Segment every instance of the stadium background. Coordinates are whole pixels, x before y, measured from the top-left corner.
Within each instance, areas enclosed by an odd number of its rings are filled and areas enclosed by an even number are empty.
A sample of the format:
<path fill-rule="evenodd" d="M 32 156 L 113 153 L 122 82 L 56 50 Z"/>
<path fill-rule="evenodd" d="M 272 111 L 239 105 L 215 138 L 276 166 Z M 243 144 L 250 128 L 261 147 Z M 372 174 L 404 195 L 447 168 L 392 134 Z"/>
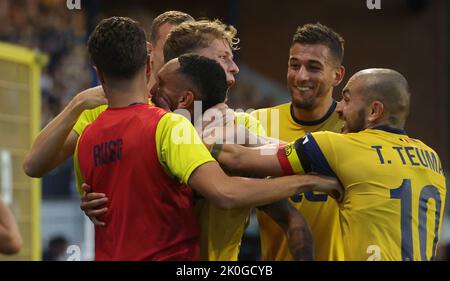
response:
<path fill-rule="evenodd" d="M 1 196 L 10 206 L 18 219 L 25 244 L 20 254 L 9 259 L 40 260 L 51 239 L 59 260 L 76 259 L 79 253 L 82 260 L 92 259 L 92 228 L 79 209 L 79 197 L 74 188 L 71 159 L 39 181 L 25 177 L 21 167 L 24 156 L 37 132 L 55 116 L 77 92 L 97 83 L 85 50 L 87 36 L 100 19 L 114 15 L 129 16 L 138 20 L 148 31 L 153 18 L 162 12 L 175 9 L 186 12 L 197 18 L 220 19 L 237 27 L 241 49 L 234 54 L 240 70 L 230 101 L 231 107 L 244 109 L 270 106 L 290 100 L 285 85 L 288 51 L 292 35 L 298 25 L 318 21 L 338 31 L 346 39 L 345 62 L 347 73 L 343 83 L 335 91 L 335 99 L 340 99 L 339 93 L 349 76 L 358 70 L 370 67 L 388 67 L 401 71 L 409 81 L 413 96 L 410 116 L 406 126 L 409 135 L 419 138 L 437 150 L 448 176 L 449 156 L 449 70 L 450 47 L 448 37 L 450 22 L 450 2 L 443 0 L 381 0 L 381 10 L 368 10 L 365 0 L 334 1 L 330 0 L 273 1 L 265 0 L 179 1 L 172 0 L 158 1 L 113 1 L 99 0 L 81 1 L 81 10 L 68 10 L 65 0 L 0 0 L 0 184 Z M 253 220 L 248 229 L 241 255 L 241 259 L 257 259 L 257 229 Z M 446 215 L 441 235 L 439 259 L 448 259 L 450 239 L 449 210 L 447 201 Z M 68 245 L 76 245 L 67 252 Z"/>

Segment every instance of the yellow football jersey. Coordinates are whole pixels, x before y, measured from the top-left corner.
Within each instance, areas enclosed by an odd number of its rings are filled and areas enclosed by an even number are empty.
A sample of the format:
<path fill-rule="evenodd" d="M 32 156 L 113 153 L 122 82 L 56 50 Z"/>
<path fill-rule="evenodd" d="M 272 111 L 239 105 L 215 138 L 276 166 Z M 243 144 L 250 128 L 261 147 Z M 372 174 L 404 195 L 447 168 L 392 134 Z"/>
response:
<path fill-rule="evenodd" d="M 237 261 L 242 238 L 247 224 L 251 208 L 240 208 L 227 210 L 218 208 L 213 205 L 209 202 L 202 198 L 198 198 L 195 205 L 197 217 L 200 227 L 201 260 L 214 261 Z M 251 132 L 255 134 L 265 136 L 265 130 L 255 118 L 246 113 L 235 113 L 235 124 L 245 126 Z"/>
<path fill-rule="evenodd" d="M 404 131 L 384 126 L 380 126 L 373 129 L 368 129 L 358 133 L 342 134 L 327 132 L 312 133 L 279 151 L 278 156 L 283 169 L 288 173 L 317 172 L 322 174 L 338 176 L 345 190 L 344 199 L 340 206 L 340 217 L 344 247 L 345 260 L 433 260 L 436 255 L 436 248 L 442 223 L 446 193 L 445 178 L 440 160 L 436 152 L 422 142 L 407 136 Z"/>
<path fill-rule="evenodd" d="M 344 260 L 343 247 L 338 212 L 338 206 L 334 200 L 325 194 L 309 192 L 307 194 L 290 197 L 290 201 L 310 225 L 315 243 L 315 259 L 322 261 Z M 342 122 L 335 111 L 336 105 L 335 100 L 326 115 L 319 120 L 311 122 L 303 122 L 299 120 L 295 120 L 291 111 L 291 102 L 270 108 L 262 109 L 253 112 L 252 115 L 258 119 L 267 132 L 268 136 L 288 142 L 294 141 L 302 137 L 309 132 L 324 131 L 340 132 L 342 126 Z M 282 230 L 271 218 L 261 211 L 257 211 L 260 233 L 262 257 L 265 260 L 294 260 L 289 251 L 286 238 Z"/>

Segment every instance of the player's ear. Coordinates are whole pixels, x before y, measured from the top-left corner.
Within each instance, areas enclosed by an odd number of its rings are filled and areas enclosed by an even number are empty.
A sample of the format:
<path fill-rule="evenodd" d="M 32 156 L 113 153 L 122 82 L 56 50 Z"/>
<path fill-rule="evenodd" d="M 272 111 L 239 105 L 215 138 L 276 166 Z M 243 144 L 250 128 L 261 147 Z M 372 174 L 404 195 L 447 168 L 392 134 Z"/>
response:
<path fill-rule="evenodd" d="M 150 77 L 152 69 L 151 61 L 151 57 L 150 54 L 147 54 L 146 65 L 146 74 L 149 78 Z"/>
<path fill-rule="evenodd" d="M 178 108 L 188 109 L 188 110 L 192 108 L 194 101 L 194 94 L 192 91 L 188 90 L 186 91 L 184 91 L 178 101 Z"/>
<path fill-rule="evenodd" d="M 105 81 L 103 72 L 100 70 L 95 66 L 92 67 L 95 69 L 98 79 L 101 83 L 102 84 L 104 84 Z"/>
<path fill-rule="evenodd" d="M 369 109 L 370 110 L 369 114 L 368 121 L 371 122 L 378 120 L 383 117 L 384 113 L 384 105 L 382 102 L 378 101 L 373 101 L 370 106 Z"/>
<path fill-rule="evenodd" d="M 147 50 L 147 54 L 150 58 L 150 62 L 152 62 L 153 50 L 153 45 L 149 42 L 147 40 L 146 44 Z"/>
<path fill-rule="evenodd" d="M 147 53 L 150 55 L 152 53 L 153 47 L 151 43 L 147 41 L 146 40 Z"/>
<path fill-rule="evenodd" d="M 345 67 L 341 65 L 342 66 L 337 67 L 335 71 L 335 77 L 333 83 L 333 87 L 335 87 L 339 85 L 343 79 L 345 75 Z"/>

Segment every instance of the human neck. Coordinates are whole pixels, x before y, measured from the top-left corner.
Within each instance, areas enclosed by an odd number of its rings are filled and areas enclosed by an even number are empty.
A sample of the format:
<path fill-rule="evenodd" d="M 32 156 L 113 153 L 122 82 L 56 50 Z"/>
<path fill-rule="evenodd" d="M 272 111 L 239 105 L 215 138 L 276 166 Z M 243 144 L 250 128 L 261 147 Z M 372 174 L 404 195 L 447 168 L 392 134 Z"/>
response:
<path fill-rule="evenodd" d="M 116 107 L 125 107 L 131 104 L 136 103 L 146 103 L 148 98 L 148 92 L 145 77 L 140 77 L 140 76 L 125 82 L 119 82 L 110 87 L 106 82 L 103 86 L 106 96 L 108 100 L 108 106 L 113 108 Z"/>
<path fill-rule="evenodd" d="M 367 126 L 367 129 L 370 129 L 382 126 L 386 126 L 391 128 L 400 130 L 404 130 L 404 124 L 392 124 L 394 123 L 387 121 L 389 120 L 382 120 L 384 121 L 374 122 L 372 123 Z"/>
<path fill-rule="evenodd" d="M 333 103 L 333 99 L 331 95 L 327 95 L 324 99 L 323 101 L 317 103 L 316 107 L 309 109 L 305 109 L 297 107 L 293 104 L 292 105 L 293 110 L 292 111 L 294 116 L 296 120 L 310 122 L 319 120 L 325 116 Z"/>

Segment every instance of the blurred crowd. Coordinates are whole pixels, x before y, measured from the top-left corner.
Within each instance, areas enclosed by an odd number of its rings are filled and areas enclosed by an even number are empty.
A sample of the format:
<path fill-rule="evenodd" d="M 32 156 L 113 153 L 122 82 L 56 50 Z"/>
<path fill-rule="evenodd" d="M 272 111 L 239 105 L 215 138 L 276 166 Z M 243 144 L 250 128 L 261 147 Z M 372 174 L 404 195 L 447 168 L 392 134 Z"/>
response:
<path fill-rule="evenodd" d="M 55 117 L 78 92 L 89 87 L 92 83 L 93 73 L 89 65 L 86 47 L 87 33 L 85 13 L 75 10 L 68 10 L 61 0 L 0 0 L 0 41 L 3 41 L 27 47 L 47 55 L 49 59 L 48 64 L 42 69 L 41 82 L 42 105 L 41 126 L 43 127 Z M 70 159 L 62 165 L 43 178 L 43 198 L 66 198 L 74 193 L 72 181 L 72 160 Z"/>
<path fill-rule="evenodd" d="M 53 117 L 57 115 L 76 93 L 91 86 L 95 79 L 93 70 L 89 66 L 86 45 L 88 33 L 86 21 L 86 9 L 78 10 L 69 10 L 61 0 L 0 0 L 0 40 L 20 45 L 43 52 L 49 56 L 49 62 L 42 71 L 41 85 L 42 99 L 42 126 L 46 125 Z M 263 93 L 267 88 L 262 89 L 261 83 L 268 83 L 262 78 L 255 78 L 253 74 L 247 75 L 242 71 L 237 77 L 238 82 L 231 91 L 229 105 L 234 108 L 248 109 L 271 106 L 277 103 L 277 97 L 284 95 L 277 86 L 268 94 Z M 130 10 L 120 13 L 138 19 L 148 32 L 153 16 L 152 12 Z M 96 17 L 100 18 L 116 11 L 101 10 Z"/>
<path fill-rule="evenodd" d="M 40 1 L 28 0 L 0 0 L 0 40 L 21 45 L 45 53 L 49 56 L 49 62 L 42 71 L 41 83 L 42 101 L 42 125 L 45 126 L 53 117 L 57 115 L 72 97 L 81 90 L 90 86 L 92 74 L 88 65 L 87 55 L 85 47 L 86 38 L 85 15 L 82 11 L 70 11 L 58 0 L 44 0 Z"/>

